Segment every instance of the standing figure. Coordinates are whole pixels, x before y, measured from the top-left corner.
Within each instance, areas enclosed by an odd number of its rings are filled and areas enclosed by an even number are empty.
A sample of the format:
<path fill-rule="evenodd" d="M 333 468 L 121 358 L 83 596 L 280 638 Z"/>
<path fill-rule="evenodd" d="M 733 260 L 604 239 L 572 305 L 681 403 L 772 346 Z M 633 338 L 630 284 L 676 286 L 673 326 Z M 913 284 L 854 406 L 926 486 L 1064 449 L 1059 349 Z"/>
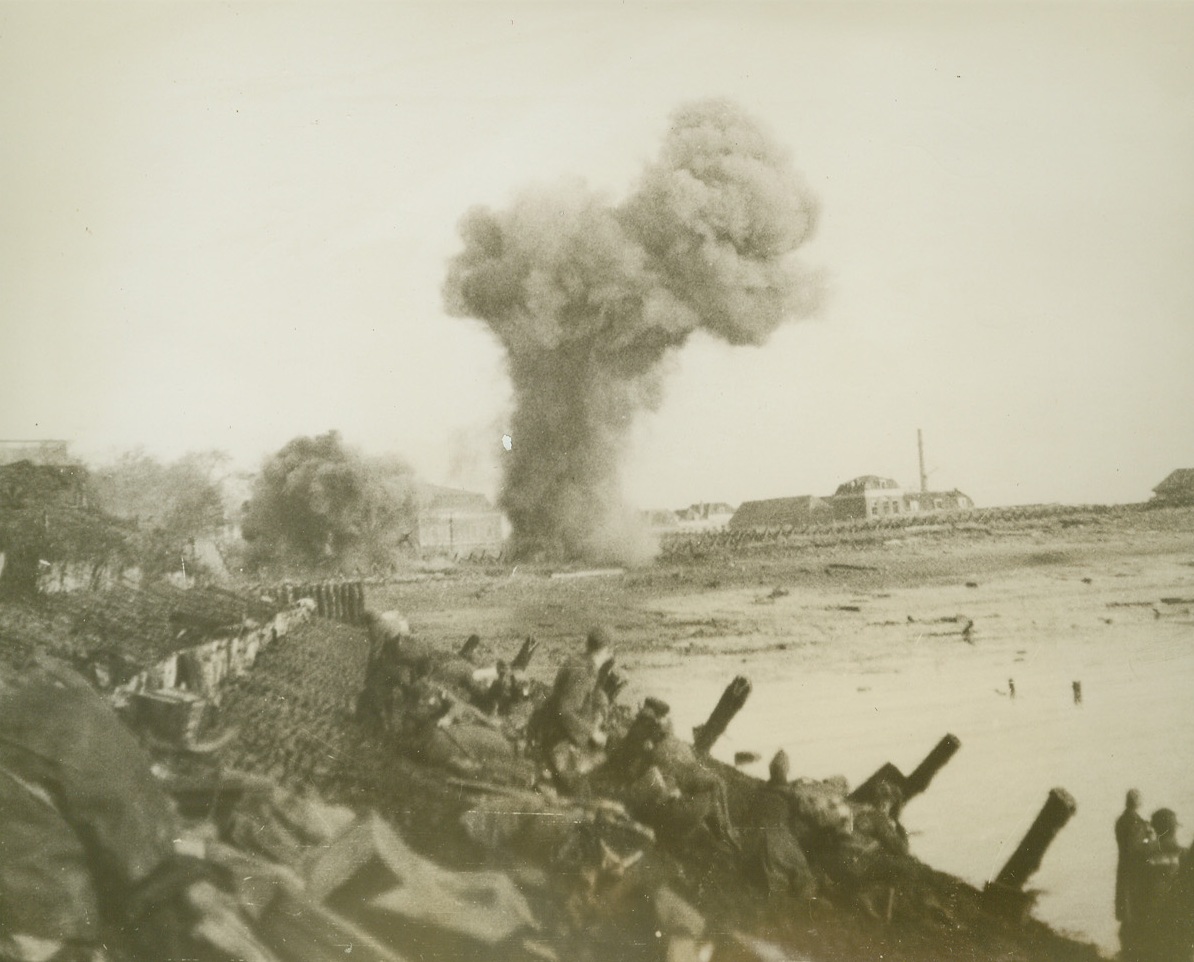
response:
<path fill-rule="evenodd" d="M 1115 822 L 1115 832 L 1118 854 L 1115 889 L 1115 916 L 1122 926 L 1130 929 L 1134 910 L 1138 908 L 1133 903 L 1139 887 L 1138 880 L 1140 867 L 1144 862 L 1143 844 L 1150 834 L 1148 822 L 1139 812 L 1141 794 L 1136 788 L 1127 792 L 1124 810 Z"/>
<path fill-rule="evenodd" d="M 1151 845 L 1141 870 L 1139 892 L 1139 958 L 1148 962 L 1188 962 L 1189 954 L 1183 952 L 1179 935 L 1179 914 L 1182 910 L 1178 903 L 1178 881 L 1182 850 L 1176 838 L 1178 823 L 1176 815 L 1171 809 L 1163 808 L 1153 813 L 1150 822 L 1155 840 Z"/>

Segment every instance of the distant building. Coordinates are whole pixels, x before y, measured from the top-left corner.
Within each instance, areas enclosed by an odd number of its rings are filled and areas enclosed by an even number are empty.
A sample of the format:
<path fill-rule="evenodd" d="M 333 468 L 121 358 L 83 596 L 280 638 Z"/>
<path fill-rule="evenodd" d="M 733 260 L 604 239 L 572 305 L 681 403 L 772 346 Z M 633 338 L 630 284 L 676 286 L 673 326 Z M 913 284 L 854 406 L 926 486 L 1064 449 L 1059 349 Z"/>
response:
<path fill-rule="evenodd" d="M 504 547 L 503 515 L 493 507 L 484 495 L 457 489 L 426 486 L 420 492 L 416 536 L 419 553 L 424 556 L 466 557 L 474 554 L 499 555 Z"/>
<path fill-rule="evenodd" d="M 875 475 L 863 475 L 839 485 L 834 494 L 823 498 L 810 495 L 743 502 L 729 522 L 728 527 L 734 530 L 786 527 L 800 527 L 835 521 L 868 520 L 950 511 L 966 510 L 974 507 L 973 500 L 960 491 L 905 492 L 895 480 Z"/>
<path fill-rule="evenodd" d="M 1153 490 L 1153 498 L 1149 504 L 1157 506 L 1171 506 L 1194 505 L 1194 469 L 1187 468 L 1174 470 L 1159 484 Z"/>
<path fill-rule="evenodd" d="M 735 513 L 734 507 L 724 502 L 701 502 L 675 512 L 674 513 L 681 530 L 693 531 L 721 529 L 727 525 Z"/>
<path fill-rule="evenodd" d="M 0 439 L 0 465 L 7 465 L 22 461 L 28 461 L 35 465 L 67 465 L 75 463 L 69 453 L 69 442 L 64 440 L 18 440 Z"/>
<path fill-rule="evenodd" d="M 747 530 L 756 528 L 799 527 L 833 519 L 832 509 L 825 499 L 809 495 L 803 496 L 750 501 L 744 502 L 733 515 L 728 525 L 732 530 Z"/>
<path fill-rule="evenodd" d="M 910 513 L 902 489 L 896 481 L 874 475 L 864 475 L 841 484 L 829 500 L 834 520 L 872 519 Z"/>
<path fill-rule="evenodd" d="M 931 513 L 941 511 L 947 511 L 966 510 L 975 507 L 971 498 L 958 490 L 940 491 L 913 492 L 905 493 L 904 498 L 908 513 Z"/>

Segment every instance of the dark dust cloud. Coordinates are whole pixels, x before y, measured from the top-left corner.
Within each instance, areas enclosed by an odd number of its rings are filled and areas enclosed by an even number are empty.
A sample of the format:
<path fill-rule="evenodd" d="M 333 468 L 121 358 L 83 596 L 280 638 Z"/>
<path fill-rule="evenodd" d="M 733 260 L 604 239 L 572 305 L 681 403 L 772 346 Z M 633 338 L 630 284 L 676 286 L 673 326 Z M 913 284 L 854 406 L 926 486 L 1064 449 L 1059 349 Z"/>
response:
<path fill-rule="evenodd" d="M 460 222 L 464 250 L 451 260 L 445 285 L 445 301 L 451 314 L 483 320 L 506 349 L 515 402 L 499 503 L 512 524 L 513 549 L 517 556 L 590 561 L 630 560 L 646 551 L 646 537 L 619 495 L 619 458 L 636 412 L 655 409 L 661 401 L 662 360 L 700 329 L 733 345 L 761 345 L 780 323 L 811 313 L 819 285 L 792 257 L 813 232 L 818 208 L 783 150 L 746 112 L 726 101 L 705 101 L 676 110 L 657 160 L 646 167 L 633 193 L 618 205 L 578 182 L 523 192 L 508 209 L 472 208 Z"/>

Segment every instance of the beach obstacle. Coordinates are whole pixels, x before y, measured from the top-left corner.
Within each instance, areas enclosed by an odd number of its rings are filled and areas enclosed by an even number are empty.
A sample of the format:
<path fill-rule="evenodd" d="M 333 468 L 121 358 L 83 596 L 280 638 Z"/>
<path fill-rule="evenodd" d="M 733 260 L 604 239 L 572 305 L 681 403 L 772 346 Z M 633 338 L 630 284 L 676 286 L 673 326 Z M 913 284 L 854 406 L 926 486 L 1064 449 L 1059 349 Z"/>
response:
<path fill-rule="evenodd" d="M 1076 812 L 1076 800 L 1063 788 L 1054 788 L 1050 792 L 1042 809 L 1015 851 L 994 880 L 988 882 L 984 889 L 988 907 L 995 912 L 1022 921 L 1034 903 L 1036 894 L 1023 890 L 1026 883 L 1039 868 L 1046 852 L 1056 836 Z"/>
<path fill-rule="evenodd" d="M 725 731 L 729 724 L 745 704 L 752 690 L 751 682 L 743 676 L 737 676 L 727 687 L 706 722 L 693 728 L 693 746 L 698 755 L 707 755 L 712 747 Z"/>
<path fill-rule="evenodd" d="M 880 787 L 885 784 L 896 791 L 900 810 L 908 800 L 926 791 L 935 776 L 952 758 L 961 746 L 960 738 L 952 734 L 945 734 L 911 774 L 907 776 L 891 762 L 885 763 L 860 785 L 848 798 L 852 801 L 863 804 L 878 804 L 886 792 Z"/>

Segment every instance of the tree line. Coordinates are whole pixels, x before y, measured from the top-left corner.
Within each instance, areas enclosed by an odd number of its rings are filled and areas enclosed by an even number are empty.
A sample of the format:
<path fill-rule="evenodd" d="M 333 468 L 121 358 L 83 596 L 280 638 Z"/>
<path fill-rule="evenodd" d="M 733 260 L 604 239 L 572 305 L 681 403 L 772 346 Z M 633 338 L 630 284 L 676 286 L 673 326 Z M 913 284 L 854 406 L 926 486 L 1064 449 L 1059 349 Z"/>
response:
<path fill-rule="evenodd" d="M 172 578 L 201 581 L 226 575 L 252 577 L 347 573 L 389 565 L 411 541 L 418 512 L 417 479 L 409 464 L 395 457 L 367 456 L 346 444 L 337 430 L 316 436 L 297 437 L 266 458 L 255 476 L 233 472 L 228 456 L 218 451 L 193 452 L 173 461 L 162 461 L 141 450 L 128 451 L 106 465 L 39 465 L 26 461 L 0 467 L 0 597 L 33 595 L 47 570 L 72 571 L 96 586 L 106 577 L 136 572 L 143 582 Z"/>

